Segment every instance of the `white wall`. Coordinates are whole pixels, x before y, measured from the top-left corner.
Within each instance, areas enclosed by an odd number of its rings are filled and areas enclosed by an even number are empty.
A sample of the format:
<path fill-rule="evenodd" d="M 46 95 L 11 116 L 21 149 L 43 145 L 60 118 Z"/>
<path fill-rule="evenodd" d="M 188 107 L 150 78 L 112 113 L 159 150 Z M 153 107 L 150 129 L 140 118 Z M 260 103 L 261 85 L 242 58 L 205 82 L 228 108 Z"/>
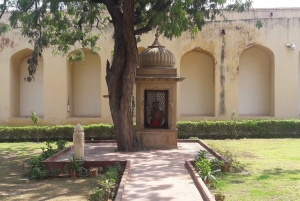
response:
<path fill-rule="evenodd" d="M 270 115 L 270 109 L 269 105 L 270 101 L 270 62 L 267 53 L 257 47 L 253 47 L 246 50 L 240 55 L 239 76 L 239 115 Z"/>
<path fill-rule="evenodd" d="M 23 60 L 20 65 L 20 78 L 19 76 L 20 84 L 20 116 L 31 116 L 31 112 L 32 110 L 36 112 L 38 116 L 44 116 L 44 91 L 43 82 L 44 70 L 43 59 L 39 57 L 39 64 L 37 67 L 36 73 L 34 77 L 35 77 L 35 81 L 27 82 L 25 82 L 24 78 L 28 76 L 28 68 L 27 59 L 31 57 L 28 57 L 24 59 Z"/>
<path fill-rule="evenodd" d="M 236 110 L 238 114 L 246 114 L 236 116 L 240 119 L 260 119 L 264 118 L 291 119 L 299 118 L 300 103 L 298 95 L 300 89 L 298 70 L 300 70 L 299 51 L 300 38 L 299 33 L 300 26 L 299 19 L 291 17 L 290 10 L 282 10 L 282 18 L 277 18 L 276 12 L 271 19 L 263 18 L 264 26 L 260 29 L 255 28 L 255 20 L 241 20 L 208 22 L 194 40 L 190 40 L 190 33 L 183 33 L 181 37 L 170 40 L 160 35 L 159 41 L 177 57 L 175 68 L 179 70 L 178 75 L 187 77 L 183 82 L 178 83 L 177 106 L 178 111 L 177 120 L 230 120 L 232 111 Z M 52 55 L 51 48 L 46 48 L 43 53 L 44 63 L 44 118 L 40 119 L 40 125 L 72 124 L 112 123 L 108 98 L 101 97 L 108 94 L 105 79 L 106 60 L 111 58 L 111 51 L 114 45 L 112 30 L 106 30 L 106 36 L 97 43 L 104 48 L 98 52 L 101 58 L 101 75 L 96 78 L 91 77 L 97 82 L 101 80 L 101 95 L 97 98 L 101 106 L 101 117 L 92 118 L 89 114 L 79 114 L 83 117 L 75 117 L 74 112 L 74 69 L 73 65 L 66 64 L 66 57 L 57 58 Z M 21 36 L 20 29 L 15 29 L 2 36 L 0 43 L 0 96 L 0 125 L 32 125 L 30 118 L 20 118 L 20 63 L 32 53 L 32 48 L 27 39 Z M 189 66 L 180 66 L 180 59 L 191 50 L 201 52 L 213 58 L 214 80 L 214 101 L 214 115 L 210 116 L 205 115 L 199 108 L 199 95 L 193 96 L 201 90 L 197 89 L 193 90 L 197 85 L 190 83 L 191 87 L 180 87 L 191 80 L 190 76 L 184 75 L 183 67 Z M 253 99 L 257 95 L 250 90 L 261 90 L 263 84 L 259 84 L 259 88 L 253 86 L 258 84 L 254 82 L 250 85 L 250 89 L 239 84 L 251 78 L 243 76 L 243 65 L 239 64 L 241 53 L 246 49 L 252 47 L 261 50 L 268 55 L 269 63 L 269 102 L 269 112 L 266 104 L 263 109 L 257 108 L 257 100 L 250 100 L 244 97 L 248 95 Z M 155 37 L 155 30 L 141 36 L 142 40 L 138 45 L 144 48 L 152 44 Z M 286 47 L 286 42 L 295 42 L 296 50 L 294 51 Z M 223 103 L 226 109 L 224 114 L 218 114 Z M 67 102 L 69 96 L 71 111 L 67 112 Z M 243 63 L 258 62 L 256 56 L 252 59 Z M 190 116 L 180 115 L 193 112 L 195 108 L 196 114 Z M 220 29 L 225 29 L 227 35 L 220 35 Z M 293 13 L 300 16 L 299 9 L 295 9 Z M 225 78 L 224 83 L 220 82 L 221 74 Z M 190 109 L 186 113 L 180 106 Z M 95 82 L 91 82 L 91 88 L 95 87 Z M 224 100 L 220 99 L 225 91 Z M 267 97 L 268 90 L 263 90 Z M 91 95 L 81 95 L 89 98 Z M 247 116 L 251 112 L 256 114 Z M 189 107 L 190 102 L 195 104 Z M 197 61 L 199 66 L 203 64 Z M 92 96 L 97 96 L 94 92 Z M 200 82 L 202 78 L 198 77 Z M 89 109 L 90 105 L 85 107 Z M 77 96 L 81 96 L 80 92 Z"/>
<path fill-rule="evenodd" d="M 101 62 L 100 58 L 98 54 L 92 54 L 88 52 L 85 55 L 85 60 L 80 62 L 75 62 L 73 66 L 74 78 L 74 84 L 73 82 L 74 90 L 74 116 L 78 116 L 101 117 L 101 98 L 102 100 L 101 93 Z"/>
<path fill-rule="evenodd" d="M 214 116 L 214 75 L 214 60 L 210 56 L 206 54 L 201 52 L 191 51 L 184 55 L 181 60 L 180 67 L 180 76 L 185 77 L 184 81 L 180 83 L 181 87 L 181 100 L 180 115 L 197 115 Z"/>

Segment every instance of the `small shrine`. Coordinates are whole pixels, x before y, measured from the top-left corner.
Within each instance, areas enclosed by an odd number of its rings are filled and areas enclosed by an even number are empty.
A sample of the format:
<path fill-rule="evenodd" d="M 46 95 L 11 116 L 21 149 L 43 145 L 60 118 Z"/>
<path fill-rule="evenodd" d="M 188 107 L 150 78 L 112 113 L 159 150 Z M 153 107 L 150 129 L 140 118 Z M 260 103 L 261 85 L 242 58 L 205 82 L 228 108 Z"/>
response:
<path fill-rule="evenodd" d="M 158 34 L 156 34 L 155 40 L 151 46 L 139 54 L 139 68 L 137 68 L 136 77 L 136 134 L 142 144 L 145 148 L 154 148 L 158 149 L 171 148 L 177 148 L 177 140 L 178 132 L 176 127 L 177 105 L 177 83 L 185 79 L 176 75 L 178 70 L 174 68 L 175 64 L 175 58 L 172 52 L 171 52 L 159 43 L 158 38 Z"/>

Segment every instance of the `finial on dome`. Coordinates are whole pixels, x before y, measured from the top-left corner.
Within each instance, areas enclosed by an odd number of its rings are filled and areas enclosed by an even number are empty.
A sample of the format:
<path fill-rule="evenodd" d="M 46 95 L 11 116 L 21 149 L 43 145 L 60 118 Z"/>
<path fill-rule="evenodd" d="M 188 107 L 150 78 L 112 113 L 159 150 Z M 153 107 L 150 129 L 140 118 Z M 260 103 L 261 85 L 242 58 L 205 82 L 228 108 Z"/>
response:
<path fill-rule="evenodd" d="M 157 30 L 155 35 L 155 39 L 152 45 L 139 54 L 139 67 L 142 68 L 173 68 L 175 64 L 175 58 L 172 52 L 171 52 L 159 43 L 158 39 L 159 35 Z"/>
<path fill-rule="evenodd" d="M 158 31 L 157 31 L 155 35 L 155 39 L 158 39 L 159 36 Z"/>
<path fill-rule="evenodd" d="M 155 40 L 151 46 L 157 46 L 161 47 L 163 46 L 159 43 L 158 38 L 159 37 L 158 30 L 155 35 Z"/>

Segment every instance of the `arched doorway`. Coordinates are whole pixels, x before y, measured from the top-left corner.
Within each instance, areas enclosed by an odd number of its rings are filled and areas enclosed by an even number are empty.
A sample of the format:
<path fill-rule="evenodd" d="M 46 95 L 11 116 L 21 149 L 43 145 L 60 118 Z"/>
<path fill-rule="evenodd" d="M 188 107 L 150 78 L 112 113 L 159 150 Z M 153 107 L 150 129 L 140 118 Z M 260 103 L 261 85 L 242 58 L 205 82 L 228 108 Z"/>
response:
<path fill-rule="evenodd" d="M 70 116 L 77 117 L 101 117 L 101 60 L 99 54 L 92 54 L 89 49 L 82 49 L 85 54 L 84 60 L 83 61 L 71 63 L 67 60 L 68 70 L 68 77 L 69 89 L 68 100 L 70 107 Z"/>
<path fill-rule="evenodd" d="M 258 45 L 249 48 L 242 52 L 240 56 L 239 69 L 239 115 L 251 115 L 266 116 L 270 116 L 274 115 L 274 62 L 274 56 L 272 51 L 265 47 Z"/>
<path fill-rule="evenodd" d="M 35 81 L 27 82 L 23 79 L 28 76 L 28 65 L 27 61 L 31 56 L 34 50 L 28 49 L 23 49 L 12 55 L 10 63 L 11 67 L 11 72 L 10 79 L 11 77 L 10 100 L 10 109 L 12 117 L 26 117 L 31 116 L 31 111 L 35 111 L 39 117 L 44 117 L 44 85 L 43 87 L 44 72 L 43 57 L 39 57 L 39 64 L 36 71 L 35 76 Z"/>
<path fill-rule="evenodd" d="M 181 93 L 180 97 L 181 99 L 180 112 L 181 115 L 202 116 L 214 116 L 215 98 L 215 73 L 214 66 L 215 60 L 212 54 L 208 52 L 201 49 L 195 49 L 188 52 L 182 56 L 180 64 L 180 76 L 185 77 L 185 81 L 180 84 L 181 89 Z"/>

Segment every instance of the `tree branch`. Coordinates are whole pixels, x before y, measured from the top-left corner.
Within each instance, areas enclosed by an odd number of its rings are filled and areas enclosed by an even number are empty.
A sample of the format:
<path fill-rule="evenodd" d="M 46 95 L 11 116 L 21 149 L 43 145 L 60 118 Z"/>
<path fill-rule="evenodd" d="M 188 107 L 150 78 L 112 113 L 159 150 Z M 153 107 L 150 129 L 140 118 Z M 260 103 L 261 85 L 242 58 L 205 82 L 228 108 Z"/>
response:
<path fill-rule="evenodd" d="M 134 35 L 140 35 L 147 32 L 151 31 L 153 29 L 152 24 L 152 19 L 150 19 L 145 27 L 144 27 L 134 30 Z"/>
<path fill-rule="evenodd" d="M 102 3 L 106 6 L 108 11 L 110 14 L 112 18 L 112 22 L 113 24 L 115 20 L 116 20 L 120 21 L 122 18 L 122 13 L 117 4 L 112 0 L 90 0 L 90 3 Z"/>
<path fill-rule="evenodd" d="M 146 33 L 152 30 L 152 27 L 145 26 L 145 27 L 135 30 L 134 31 L 135 36 L 136 35 L 140 35 L 144 33 Z"/>
<path fill-rule="evenodd" d="M 1 11 L 0 12 L 0 19 L 1 19 L 3 15 L 6 10 L 7 6 L 6 7 L 7 0 L 4 0 L 3 5 L 3 7 Z"/>

